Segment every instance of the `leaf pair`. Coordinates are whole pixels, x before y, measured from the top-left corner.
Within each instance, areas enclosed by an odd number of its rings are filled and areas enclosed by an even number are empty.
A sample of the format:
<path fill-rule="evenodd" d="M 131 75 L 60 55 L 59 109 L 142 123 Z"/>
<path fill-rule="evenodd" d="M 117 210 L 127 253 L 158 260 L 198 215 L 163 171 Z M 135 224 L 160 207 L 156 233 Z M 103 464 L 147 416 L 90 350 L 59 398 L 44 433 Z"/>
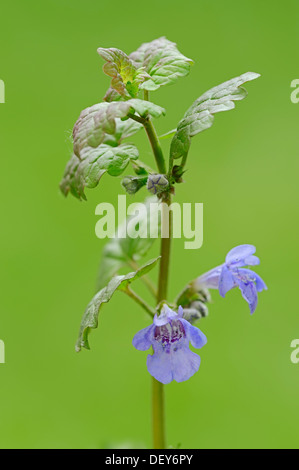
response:
<path fill-rule="evenodd" d="M 114 145 L 118 145 L 122 139 L 131 135 L 137 131 L 140 127 L 140 123 L 133 124 L 129 120 L 129 124 L 125 125 L 118 120 L 121 119 L 126 119 L 136 113 L 140 117 L 145 117 L 149 115 L 153 117 L 159 117 L 165 113 L 164 109 L 150 102 L 138 99 L 132 99 L 124 102 L 100 103 L 93 106 L 82 111 L 73 129 L 74 152 L 80 159 L 82 149 L 86 147 L 97 147 L 111 136 L 114 138 Z"/>
<path fill-rule="evenodd" d="M 138 159 L 138 150 L 133 144 L 123 144 L 122 140 L 132 135 L 139 130 L 142 125 L 132 119 L 121 121 L 136 113 L 140 117 L 145 117 L 149 115 L 153 117 L 158 117 L 165 113 L 164 109 L 147 101 L 136 99 L 126 101 L 107 103 L 99 103 L 82 111 L 73 129 L 74 153 L 66 168 L 60 187 L 65 196 L 70 192 L 79 199 L 86 199 L 84 187 L 94 188 L 99 182 L 103 174 L 107 172 L 110 176 L 119 176 L 127 166 L 130 161 Z"/>
<path fill-rule="evenodd" d="M 126 99 L 132 97 L 137 97 L 139 90 L 145 90 L 152 91 L 157 90 L 161 86 L 174 83 L 179 77 L 183 77 L 189 74 L 191 65 L 194 63 L 178 51 L 176 44 L 168 40 L 164 36 L 149 43 L 142 44 L 139 49 L 128 56 L 121 50 L 113 48 L 99 48 L 98 52 L 107 63 L 103 67 L 103 71 L 112 78 L 110 88 L 107 92 L 104 98 L 107 101 L 114 101 L 120 99 Z"/>

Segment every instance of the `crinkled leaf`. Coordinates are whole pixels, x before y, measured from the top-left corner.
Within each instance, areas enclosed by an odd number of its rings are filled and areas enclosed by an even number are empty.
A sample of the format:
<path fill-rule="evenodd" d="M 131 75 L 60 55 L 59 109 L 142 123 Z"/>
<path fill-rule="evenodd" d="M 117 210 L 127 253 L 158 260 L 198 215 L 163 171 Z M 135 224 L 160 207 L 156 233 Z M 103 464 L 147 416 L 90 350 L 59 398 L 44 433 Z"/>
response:
<path fill-rule="evenodd" d="M 85 147 L 81 150 L 80 159 L 74 154 L 66 168 L 64 176 L 62 181 L 60 187 L 65 196 L 70 192 L 76 197 L 86 199 L 84 192 L 85 187 L 89 188 L 93 188 L 97 186 L 103 174 L 107 172 L 110 176 L 119 176 L 127 166 L 130 160 L 136 160 L 139 155 L 138 150 L 133 144 L 122 144 L 116 147 L 105 144 L 103 144 L 96 148 Z"/>
<path fill-rule="evenodd" d="M 257 78 L 261 75 L 255 73 L 249 72 L 225 82 L 211 89 L 198 98 L 186 112 L 183 119 L 179 122 L 176 133 L 171 144 L 171 153 L 174 158 L 179 158 L 187 154 L 191 143 L 191 137 L 212 126 L 214 119 L 214 114 L 223 111 L 232 110 L 235 106 L 234 101 L 241 100 L 247 96 L 247 91 L 240 85 Z"/>
<path fill-rule="evenodd" d="M 126 231 L 127 225 L 134 216 L 128 216 L 127 218 L 116 231 L 116 236 L 109 241 L 105 246 L 103 250 L 102 257 L 99 268 L 97 288 L 100 289 L 107 284 L 107 280 L 126 264 L 131 261 L 137 261 L 147 254 L 156 239 L 150 237 L 150 227 L 158 220 L 157 234 L 160 235 L 160 224 L 161 222 L 158 211 L 158 207 L 159 203 L 157 197 L 154 196 L 146 199 L 145 204 L 146 211 L 143 216 L 146 217 L 146 224 L 140 224 L 141 226 L 146 227 L 146 238 L 139 237 L 135 238 L 128 237 Z"/>
<path fill-rule="evenodd" d="M 133 113 L 134 111 L 137 113 L 142 117 L 146 117 L 149 114 L 151 117 L 156 118 L 160 117 L 161 115 L 165 115 L 165 109 L 151 102 L 139 99 L 132 99 L 128 101 L 125 103 L 129 103 L 131 107 L 132 105 Z"/>
<path fill-rule="evenodd" d="M 121 50 L 114 48 L 98 48 L 99 55 L 108 62 L 103 67 L 103 71 L 112 78 L 111 83 L 111 88 L 115 90 L 120 95 L 125 98 L 136 97 L 138 93 L 139 84 L 150 77 L 145 73 L 143 68 L 137 68 L 131 59 Z"/>
<path fill-rule="evenodd" d="M 158 89 L 161 86 L 174 83 L 179 77 L 183 77 L 189 74 L 193 61 L 181 54 L 177 48 L 176 44 L 168 40 L 164 36 L 149 43 L 142 44 L 138 50 L 130 54 L 129 58 L 134 62 L 137 68 L 144 67 L 145 71 L 149 74 L 151 78 L 145 81 L 140 85 L 140 89 L 150 90 L 149 91 Z"/>
<path fill-rule="evenodd" d="M 115 146 L 120 145 L 124 139 L 129 137 L 133 135 L 139 131 L 143 126 L 139 123 L 131 119 L 128 119 L 124 121 L 118 118 L 115 119 L 116 125 L 114 134 L 106 134 L 103 143 L 108 145 Z"/>
<path fill-rule="evenodd" d="M 111 84 L 111 88 L 115 89 L 119 94 L 126 97 L 129 95 L 127 91 L 126 86 L 127 82 L 133 82 L 137 70 L 131 59 L 122 51 L 118 49 L 114 48 L 107 49 L 99 47 L 97 51 L 102 58 L 108 62 L 103 66 L 103 72 L 112 78 Z"/>
<path fill-rule="evenodd" d="M 148 114 L 153 117 L 158 117 L 166 113 L 164 109 L 150 102 L 138 99 L 130 99 L 132 100 L 107 103 L 103 103 L 97 104 L 82 111 L 74 127 L 73 133 L 74 147 L 74 153 L 79 157 L 82 149 L 87 146 L 96 147 L 100 145 L 107 138 L 107 134 L 115 136 L 120 130 L 118 123 L 120 119 L 128 118 L 128 115 L 138 113 L 139 116 L 144 117 Z M 136 125 L 134 129 L 138 129 Z"/>
<path fill-rule="evenodd" d="M 160 257 L 151 260 L 136 271 L 123 275 L 113 277 L 109 283 L 95 295 L 87 307 L 82 319 L 78 339 L 76 345 L 76 351 L 80 351 L 82 347 L 90 349 L 88 340 L 88 336 L 91 328 L 95 329 L 98 325 L 98 317 L 100 309 L 103 303 L 109 302 L 116 290 L 125 290 L 130 283 L 138 279 L 155 267 Z"/>
<path fill-rule="evenodd" d="M 77 184 L 74 184 L 76 177 L 76 172 L 77 172 L 80 161 L 74 153 L 71 158 L 67 164 L 64 173 L 63 178 L 60 184 L 60 188 L 62 192 L 66 197 L 69 192 L 79 199 L 82 197 L 78 194 L 78 192 L 76 188 Z"/>
<path fill-rule="evenodd" d="M 116 90 L 111 87 L 109 87 L 109 88 L 102 99 L 106 102 L 121 101 L 123 98 Z"/>
<path fill-rule="evenodd" d="M 150 102 L 137 99 L 132 99 L 125 102 L 101 103 L 83 110 L 73 129 L 74 149 L 74 154 L 66 167 L 60 187 L 65 196 L 70 192 L 76 197 L 86 199 L 84 192 L 84 187 L 92 188 L 97 185 L 102 175 L 106 172 L 114 177 L 121 174 L 130 160 L 137 160 L 138 152 L 135 146 L 122 144 L 122 140 L 136 133 L 143 125 L 131 119 L 126 119 L 131 115 L 137 113 L 141 117 L 147 116 L 158 117 L 165 113 L 164 109 Z"/>
<path fill-rule="evenodd" d="M 94 118 L 97 114 L 103 110 L 108 108 L 109 104 L 107 103 L 99 103 L 85 109 L 81 112 L 79 117 L 75 124 L 73 130 L 74 152 L 79 158 L 80 154 L 80 150 L 87 146 L 96 147 L 102 143 L 105 137 L 105 130 L 100 128 L 96 129 Z"/>
<path fill-rule="evenodd" d="M 124 139 L 130 137 L 136 133 L 143 127 L 141 123 L 137 122 L 132 119 L 130 119 L 123 121 L 119 119 L 116 119 L 116 129 L 115 134 L 114 134 L 117 141 L 120 142 Z"/>

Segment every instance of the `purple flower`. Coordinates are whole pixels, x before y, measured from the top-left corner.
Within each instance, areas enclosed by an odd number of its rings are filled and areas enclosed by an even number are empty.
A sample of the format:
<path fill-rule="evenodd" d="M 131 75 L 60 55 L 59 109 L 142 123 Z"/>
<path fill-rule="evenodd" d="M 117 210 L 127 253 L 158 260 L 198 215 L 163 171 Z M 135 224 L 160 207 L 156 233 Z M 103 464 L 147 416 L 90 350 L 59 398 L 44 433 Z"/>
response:
<path fill-rule="evenodd" d="M 183 308 L 180 306 L 177 313 L 173 311 L 164 303 L 160 316 L 155 315 L 153 324 L 143 329 L 136 334 L 133 339 L 133 346 L 137 349 L 143 351 L 147 350 L 153 345 L 154 354 L 147 357 L 147 367 L 149 372 L 155 379 L 164 384 L 167 384 L 174 380 L 178 382 L 182 382 L 187 380 L 198 371 L 200 364 L 200 357 L 189 349 L 189 341 L 196 348 L 200 348 L 206 344 L 207 340 L 204 334 L 197 328 L 191 325 L 187 320 L 183 319 Z"/>
<path fill-rule="evenodd" d="M 252 271 L 243 267 L 248 265 L 252 266 L 257 265 L 261 262 L 258 257 L 254 255 L 256 248 L 252 245 L 245 244 L 235 247 L 227 254 L 225 263 L 213 269 L 196 279 L 195 284 L 195 288 L 206 287 L 204 288 L 219 289 L 220 296 L 224 297 L 228 291 L 235 287 L 239 287 L 241 291 L 243 298 L 248 302 L 251 315 L 255 311 L 257 304 L 257 292 L 260 292 L 267 287 L 263 280 L 253 271 Z"/>

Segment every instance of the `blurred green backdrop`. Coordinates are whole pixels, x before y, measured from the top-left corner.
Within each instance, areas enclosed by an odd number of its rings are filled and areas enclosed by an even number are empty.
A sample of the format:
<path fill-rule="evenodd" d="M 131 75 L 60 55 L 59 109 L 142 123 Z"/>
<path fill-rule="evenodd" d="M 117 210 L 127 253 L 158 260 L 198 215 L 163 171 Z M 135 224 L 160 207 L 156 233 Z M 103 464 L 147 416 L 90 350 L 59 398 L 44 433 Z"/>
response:
<path fill-rule="evenodd" d="M 290 363 L 291 340 L 299 337 L 298 284 L 298 124 L 299 105 L 290 102 L 290 82 L 298 76 L 298 2 L 289 0 L 275 5 L 269 1 L 166 0 L 135 4 L 87 0 L 17 1 L 1 4 L 0 78 L 6 83 L 6 103 L 0 105 L 1 190 L 2 194 L 0 337 L 6 344 L 6 364 L 0 364 L 0 448 L 83 448 L 127 446 L 151 447 L 150 408 L 150 378 L 145 365 L 147 353 L 136 352 L 130 343 L 135 332 L 149 324 L 143 312 L 120 293 L 103 309 L 98 330 L 91 333 L 91 350 L 75 354 L 74 347 L 82 314 L 93 293 L 98 264 L 104 243 L 95 237 L 95 206 L 102 201 L 116 202 L 121 180 L 104 177 L 96 190 L 87 190 L 87 204 L 60 194 L 58 185 L 71 150 L 71 128 L 82 109 L 101 100 L 110 80 L 101 71 L 103 62 L 96 52 L 97 47 L 118 47 L 129 53 L 142 43 L 164 35 L 178 44 L 180 51 L 196 61 L 190 76 L 151 95 L 153 101 L 167 108 L 167 116 L 156 121 L 158 132 L 163 133 L 173 128 L 194 99 L 211 87 L 249 70 L 261 73 L 262 77 L 246 86 L 250 95 L 230 112 L 216 115 L 214 127 L 193 139 L 185 182 L 177 188 L 176 202 L 204 202 L 204 246 L 198 251 L 183 250 L 183 239 L 173 242 L 169 299 L 189 280 L 222 262 L 228 250 L 241 242 L 255 244 L 262 263 L 257 269 L 270 289 L 260 295 L 258 309 L 252 317 L 238 290 L 230 292 L 224 301 L 215 290 L 209 315 L 200 325 L 208 338 L 208 345 L 201 350 L 202 363 L 199 372 L 185 384 L 172 383 L 166 387 L 168 444 L 185 448 L 298 447 L 298 419 L 299 365 Z M 139 145 L 142 159 L 151 164 L 150 148 L 142 132 L 131 139 Z M 157 244 L 148 257 L 154 256 L 158 249 Z"/>

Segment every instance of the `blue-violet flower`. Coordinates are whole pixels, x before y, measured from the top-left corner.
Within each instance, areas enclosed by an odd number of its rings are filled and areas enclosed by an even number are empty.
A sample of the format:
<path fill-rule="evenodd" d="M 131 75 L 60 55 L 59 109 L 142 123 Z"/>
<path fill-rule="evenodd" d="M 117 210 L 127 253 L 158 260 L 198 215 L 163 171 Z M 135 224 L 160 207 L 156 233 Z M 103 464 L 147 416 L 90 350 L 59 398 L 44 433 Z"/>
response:
<path fill-rule="evenodd" d="M 173 311 L 164 303 L 160 316 L 155 315 L 153 324 L 143 329 L 136 334 L 133 339 L 133 345 L 136 349 L 144 351 L 153 346 L 154 354 L 147 357 L 147 367 L 150 374 L 160 382 L 167 384 L 174 380 L 178 382 L 182 382 L 187 380 L 198 371 L 200 364 L 200 357 L 189 349 L 189 341 L 196 348 L 200 348 L 206 344 L 207 340 L 205 335 L 197 328 L 191 325 L 187 320 L 183 319 L 183 308 L 180 306 L 177 313 Z"/>
<path fill-rule="evenodd" d="M 225 263 L 207 272 L 195 280 L 194 284 L 196 288 L 205 287 L 205 288 L 218 289 L 221 296 L 224 297 L 228 291 L 235 287 L 239 287 L 243 297 L 247 302 L 249 306 L 251 315 L 255 311 L 257 304 L 257 292 L 261 292 L 263 289 L 267 289 L 266 285 L 259 275 L 258 275 L 252 270 L 244 268 L 244 266 L 252 266 L 257 265 L 261 262 L 258 257 L 254 255 L 256 248 L 252 245 L 245 244 L 236 247 L 229 251 L 226 257 Z"/>

